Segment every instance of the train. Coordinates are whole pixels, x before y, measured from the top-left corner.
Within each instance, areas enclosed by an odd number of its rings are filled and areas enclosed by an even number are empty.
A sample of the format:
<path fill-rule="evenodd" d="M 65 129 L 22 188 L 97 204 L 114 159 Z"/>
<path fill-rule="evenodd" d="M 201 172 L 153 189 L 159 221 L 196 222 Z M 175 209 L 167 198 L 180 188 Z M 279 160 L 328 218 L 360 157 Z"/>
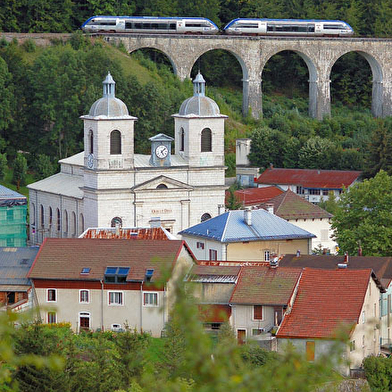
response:
<path fill-rule="evenodd" d="M 350 25 L 343 21 L 337 20 L 316 20 L 294 19 L 267 19 L 245 18 L 238 18 L 230 21 L 221 31 L 216 24 L 207 18 L 197 17 L 163 17 L 141 16 L 93 16 L 83 23 L 82 30 L 87 33 L 155 33 L 190 34 L 216 34 L 220 33 L 234 35 L 255 35 L 280 36 L 284 35 L 305 36 L 326 36 L 335 37 L 350 36 L 354 34 L 354 31 Z"/>

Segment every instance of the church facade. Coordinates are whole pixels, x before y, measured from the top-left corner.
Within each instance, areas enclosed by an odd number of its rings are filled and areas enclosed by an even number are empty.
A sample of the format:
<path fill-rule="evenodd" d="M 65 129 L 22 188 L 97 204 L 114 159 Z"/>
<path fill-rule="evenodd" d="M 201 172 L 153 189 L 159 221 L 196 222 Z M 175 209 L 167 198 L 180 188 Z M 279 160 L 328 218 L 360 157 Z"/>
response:
<path fill-rule="evenodd" d="M 32 244 L 39 244 L 47 237 L 68 238 L 77 237 L 88 227 L 113 227 L 117 225 L 125 227 L 145 227 L 159 219 L 163 227 L 175 234 L 184 229 L 223 212 L 225 192 L 224 139 L 224 123 L 227 116 L 220 114 L 219 108 L 213 100 L 205 96 L 205 81 L 199 73 L 194 80 L 194 95 L 183 102 L 178 113 L 174 115 L 174 139 L 164 134 L 159 134 L 151 138 L 151 155 L 134 154 L 134 124 L 137 119 L 129 114 L 126 105 L 115 96 L 115 83 L 109 72 L 103 83 L 103 96 L 93 104 L 88 114 L 81 117 L 84 123 L 84 151 L 59 161 L 61 168 L 59 173 L 29 185 L 30 221 L 30 240 Z M 171 146 L 174 141 L 174 152 Z"/>

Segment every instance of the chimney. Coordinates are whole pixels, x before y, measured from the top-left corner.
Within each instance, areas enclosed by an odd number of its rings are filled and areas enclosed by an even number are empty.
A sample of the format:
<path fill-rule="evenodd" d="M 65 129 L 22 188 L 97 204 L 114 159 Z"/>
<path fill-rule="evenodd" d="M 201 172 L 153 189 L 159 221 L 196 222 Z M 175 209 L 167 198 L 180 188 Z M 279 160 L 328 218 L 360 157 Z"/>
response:
<path fill-rule="evenodd" d="M 345 252 L 344 257 L 344 263 L 348 264 L 349 262 L 349 257 L 348 252 Z"/>
<path fill-rule="evenodd" d="M 219 204 L 218 207 L 218 215 L 220 215 L 225 212 L 225 205 L 223 204 Z"/>
<path fill-rule="evenodd" d="M 270 165 L 270 169 L 273 169 L 274 167 L 273 163 L 268 164 Z"/>
<path fill-rule="evenodd" d="M 301 251 L 299 250 L 297 250 L 296 255 L 297 258 L 299 258 L 301 254 Z"/>
<path fill-rule="evenodd" d="M 157 228 L 161 227 L 161 222 L 160 217 L 151 217 L 150 221 L 149 224 L 150 222 L 150 227 L 153 228 Z"/>
<path fill-rule="evenodd" d="M 244 211 L 244 220 L 247 225 L 250 226 L 252 225 L 251 217 L 251 213 L 252 213 L 250 208 L 246 208 Z"/>
<path fill-rule="evenodd" d="M 358 241 L 358 256 L 362 256 L 362 252 L 361 241 Z"/>
<path fill-rule="evenodd" d="M 269 264 L 270 264 L 270 268 L 278 268 L 279 257 L 275 255 L 270 259 Z"/>
<path fill-rule="evenodd" d="M 274 214 L 274 205 L 272 204 L 266 204 L 266 210 L 269 212 L 267 213 Z"/>

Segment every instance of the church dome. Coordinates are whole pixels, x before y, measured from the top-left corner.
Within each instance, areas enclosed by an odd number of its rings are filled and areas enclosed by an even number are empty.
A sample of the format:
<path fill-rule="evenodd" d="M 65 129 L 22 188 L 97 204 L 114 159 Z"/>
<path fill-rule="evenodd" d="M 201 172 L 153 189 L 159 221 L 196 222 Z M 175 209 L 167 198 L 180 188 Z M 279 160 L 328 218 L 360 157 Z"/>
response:
<path fill-rule="evenodd" d="M 214 100 L 210 98 L 205 96 L 205 81 L 203 77 L 199 72 L 193 81 L 194 87 L 194 95 L 183 102 L 179 110 L 179 115 L 185 115 L 208 116 L 206 117 L 220 115 L 220 111 L 219 107 Z"/>
<path fill-rule="evenodd" d="M 103 97 L 94 102 L 89 111 L 89 115 L 94 117 L 99 116 L 114 117 L 118 117 L 129 116 L 129 113 L 127 107 L 124 102 L 119 99 L 115 97 L 115 82 L 109 72 L 106 78 L 103 82 Z"/>

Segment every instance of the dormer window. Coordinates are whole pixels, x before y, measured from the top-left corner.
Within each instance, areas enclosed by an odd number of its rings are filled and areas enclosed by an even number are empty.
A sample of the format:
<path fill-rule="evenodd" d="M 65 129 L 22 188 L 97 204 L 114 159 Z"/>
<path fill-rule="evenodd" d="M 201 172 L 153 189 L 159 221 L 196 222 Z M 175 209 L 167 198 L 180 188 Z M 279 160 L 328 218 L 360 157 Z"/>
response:
<path fill-rule="evenodd" d="M 104 279 L 105 283 L 126 283 L 126 279 L 130 269 L 129 267 L 107 267 L 105 271 Z"/>
<path fill-rule="evenodd" d="M 116 130 L 113 130 L 110 135 L 110 154 L 112 155 L 116 155 L 121 154 L 121 135 L 120 131 Z"/>
<path fill-rule="evenodd" d="M 154 269 L 147 269 L 145 275 L 145 280 L 146 282 L 150 282 L 152 278 L 154 271 Z"/>

